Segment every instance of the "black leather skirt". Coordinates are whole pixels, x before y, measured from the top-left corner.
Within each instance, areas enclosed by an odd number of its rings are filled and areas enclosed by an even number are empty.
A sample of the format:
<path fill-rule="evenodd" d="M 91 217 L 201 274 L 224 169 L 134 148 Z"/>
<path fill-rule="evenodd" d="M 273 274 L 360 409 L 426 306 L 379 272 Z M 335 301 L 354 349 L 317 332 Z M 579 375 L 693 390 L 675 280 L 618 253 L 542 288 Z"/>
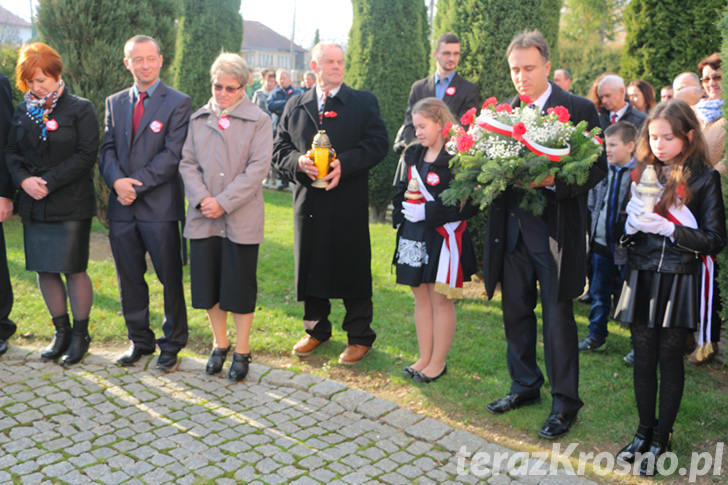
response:
<path fill-rule="evenodd" d="M 699 279 L 697 274 L 686 274 L 660 273 L 653 271 L 642 271 L 632 269 L 628 274 L 624 282 L 621 294 L 615 310 L 614 319 L 622 322 L 639 325 L 645 325 L 651 328 L 684 328 L 694 330 L 698 328 L 699 321 L 700 297 Z"/>
<path fill-rule="evenodd" d="M 58 273 L 76 273 L 86 271 L 88 265 L 91 221 L 90 219 L 54 222 L 28 222 L 23 224 L 24 230 L 24 244 L 27 271 Z"/>

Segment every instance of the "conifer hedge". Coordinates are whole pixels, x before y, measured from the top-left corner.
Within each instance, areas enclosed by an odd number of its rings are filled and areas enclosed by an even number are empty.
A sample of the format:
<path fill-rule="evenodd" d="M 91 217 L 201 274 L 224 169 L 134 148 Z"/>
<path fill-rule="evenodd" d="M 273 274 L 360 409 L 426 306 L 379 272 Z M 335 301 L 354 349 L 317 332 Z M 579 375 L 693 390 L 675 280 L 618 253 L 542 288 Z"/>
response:
<path fill-rule="evenodd" d="M 391 145 L 404 118 L 410 87 L 413 82 L 427 75 L 429 45 L 428 38 L 429 30 L 425 4 L 420 0 L 352 0 L 353 18 L 346 57 L 346 83 L 355 88 L 371 91 L 377 96 L 382 116 L 387 127 Z M 378 219 L 383 220 L 387 205 L 391 202 L 393 192 L 392 182 L 397 159 L 391 148 L 384 160 L 370 171 L 369 180 L 370 205 Z"/>

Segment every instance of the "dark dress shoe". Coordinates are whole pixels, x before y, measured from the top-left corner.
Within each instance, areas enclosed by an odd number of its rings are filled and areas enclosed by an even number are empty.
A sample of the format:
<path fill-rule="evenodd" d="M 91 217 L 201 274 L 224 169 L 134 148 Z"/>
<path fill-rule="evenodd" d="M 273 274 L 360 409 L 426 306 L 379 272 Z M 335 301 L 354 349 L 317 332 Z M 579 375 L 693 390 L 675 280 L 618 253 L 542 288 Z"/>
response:
<path fill-rule="evenodd" d="M 207 363 L 206 368 L 206 373 L 209 375 L 214 375 L 222 370 L 223 364 L 226 359 L 227 354 L 231 347 L 229 344 L 227 348 L 214 348 Z"/>
<path fill-rule="evenodd" d="M 652 428 L 648 428 L 640 426 L 636 434 L 633 438 L 631 442 L 621 449 L 618 453 L 616 458 L 618 461 L 631 464 L 634 463 L 636 453 L 644 453 L 649 450 L 652 434 Z"/>
<path fill-rule="evenodd" d="M 55 328 L 55 333 L 54 338 L 50 345 L 43 350 L 41 354 L 41 360 L 45 361 L 54 360 L 60 357 L 67 349 L 71 341 L 71 329 L 70 322 L 68 314 L 52 318 L 53 324 Z"/>
<path fill-rule="evenodd" d="M 415 371 L 413 378 L 414 381 L 422 383 L 429 383 L 434 381 L 438 379 L 442 376 L 446 374 L 447 370 L 447 365 L 445 364 L 441 372 L 437 375 L 433 377 L 427 376 L 420 371 Z"/>
<path fill-rule="evenodd" d="M 155 350 L 144 350 L 137 347 L 136 345 L 132 344 L 127 350 L 124 354 L 123 354 L 116 360 L 116 364 L 122 366 L 130 366 L 140 360 L 142 356 L 152 354 Z"/>
<path fill-rule="evenodd" d="M 413 378 L 417 370 L 416 370 L 409 366 L 405 366 L 407 367 L 404 367 L 402 373 L 402 377 L 409 378 Z"/>
<path fill-rule="evenodd" d="M 249 362 L 251 362 L 251 356 L 249 353 L 243 354 L 233 352 L 233 359 L 229 371 L 228 378 L 232 381 L 238 382 L 243 380 L 247 376 L 249 369 Z"/>
<path fill-rule="evenodd" d="M 2 339 L 0 339 L 0 356 L 6 353 L 8 349 L 8 345 L 6 340 Z"/>
<path fill-rule="evenodd" d="M 177 365 L 178 361 L 177 353 L 169 351 L 161 351 L 156 364 L 156 368 L 166 371 L 170 371 Z"/>
<path fill-rule="evenodd" d="M 510 393 L 506 396 L 487 405 L 486 409 L 493 414 L 502 414 L 508 411 L 524 406 L 534 404 L 540 401 L 540 392 L 536 391 L 535 393 L 530 393 L 514 394 Z"/>
<path fill-rule="evenodd" d="M 670 437 L 666 440 L 653 439 L 647 451 L 642 456 L 642 460 L 640 464 L 640 475 L 645 476 L 654 476 L 655 472 L 656 464 L 661 455 L 671 450 Z"/>
<path fill-rule="evenodd" d="M 564 436 L 568 432 L 575 421 L 577 416 L 576 412 L 571 413 L 551 413 L 539 432 L 540 437 L 551 440 Z"/>

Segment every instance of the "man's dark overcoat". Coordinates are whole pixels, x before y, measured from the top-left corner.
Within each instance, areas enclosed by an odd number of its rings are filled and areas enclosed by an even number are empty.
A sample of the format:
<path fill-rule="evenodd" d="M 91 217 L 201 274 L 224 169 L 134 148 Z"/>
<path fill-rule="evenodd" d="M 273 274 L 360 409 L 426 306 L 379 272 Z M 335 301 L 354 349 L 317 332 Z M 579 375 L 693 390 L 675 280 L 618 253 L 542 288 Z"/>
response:
<path fill-rule="evenodd" d="M 310 178 L 298 170 L 298 158 L 311 148 L 313 138 L 319 128 L 318 102 L 315 88 L 290 99 L 285 107 L 279 123 L 273 154 L 273 165 L 296 183 L 293 200 L 294 210 L 294 232 L 295 275 L 298 301 L 303 301 L 307 296 L 323 298 L 371 298 L 372 290 L 370 261 L 371 255 L 368 221 L 368 171 L 382 160 L 387 153 L 389 142 L 385 125 L 380 115 L 377 99 L 371 92 L 356 90 L 343 83 L 338 93 L 327 101 L 322 124 L 328 135 L 341 163 L 341 177 L 339 185 L 330 191 L 312 187 Z"/>

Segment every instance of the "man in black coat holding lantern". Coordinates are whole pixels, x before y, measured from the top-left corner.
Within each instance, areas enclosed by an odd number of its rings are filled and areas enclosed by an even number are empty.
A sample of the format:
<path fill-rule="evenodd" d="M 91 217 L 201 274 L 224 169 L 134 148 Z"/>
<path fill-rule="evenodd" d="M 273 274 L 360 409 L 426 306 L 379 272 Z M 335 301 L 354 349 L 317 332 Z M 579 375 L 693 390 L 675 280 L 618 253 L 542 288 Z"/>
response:
<path fill-rule="evenodd" d="M 303 323 L 307 334 L 293 348 L 294 355 L 307 355 L 331 337 L 330 298 L 342 298 L 346 309 L 343 328 L 348 333 L 348 346 L 338 359 L 341 364 L 355 364 L 370 351 L 376 335 L 371 326 L 373 315 L 372 302 L 371 253 L 368 222 L 368 171 L 383 159 L 387 152 L 389 142 L 385 125 L 380 115 L 377 99 L 372 93 L 353 89 L 344 84 L 344 51 L 339 45 L 319 42 L 313 49 L 311 67 L 318 77 L 316 87 L 288 101 L 281 116 L 274 145 L 273 162 L 275 167 L 297 183 L 294 192 L 294 243 L 297 298 L 305 304 Z M 311 186 L 319 171 L 306 153 L 311 147 L 314 136 L 321 129 L 325 130 L 336 153 L 336 159 L 331 162 L 330 171 L 324 179 L 329 184 L 325 189 Z"/>

